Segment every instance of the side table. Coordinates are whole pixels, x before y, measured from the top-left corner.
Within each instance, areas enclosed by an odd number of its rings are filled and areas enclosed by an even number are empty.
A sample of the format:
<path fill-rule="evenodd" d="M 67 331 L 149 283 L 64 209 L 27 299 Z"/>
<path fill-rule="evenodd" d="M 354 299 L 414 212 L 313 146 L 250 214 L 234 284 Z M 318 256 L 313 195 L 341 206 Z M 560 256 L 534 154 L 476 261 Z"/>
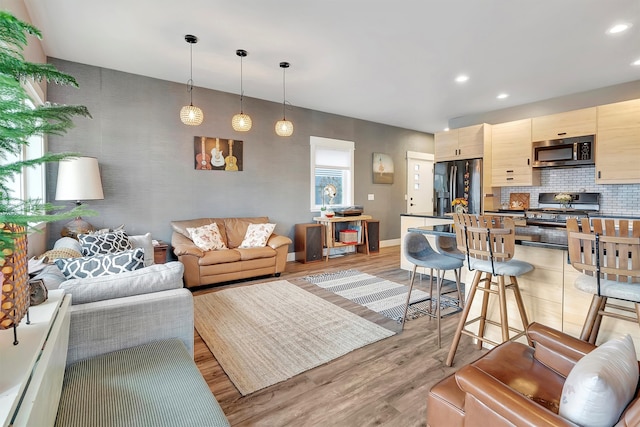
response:
<path fill-rule="evenodd" d="M 162 264 L 166 263 L 167 259 L 168 247 L 168 243 L 161 241 L 157 241 L 157 243 L 154 242 L 154 264 Z"/>

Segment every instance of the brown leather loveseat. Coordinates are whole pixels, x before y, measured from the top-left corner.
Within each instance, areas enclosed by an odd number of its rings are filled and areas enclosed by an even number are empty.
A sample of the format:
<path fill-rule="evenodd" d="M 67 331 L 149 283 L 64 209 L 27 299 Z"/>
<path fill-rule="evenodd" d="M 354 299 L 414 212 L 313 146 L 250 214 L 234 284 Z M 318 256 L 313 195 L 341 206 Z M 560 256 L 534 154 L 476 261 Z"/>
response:
<path fill-rule="evenodd" d="M 184 279 L 186 287 L 192 287 L 266 275 L 274 275 L 279 276 L 285 269 L 289 245 L 293 242 L 290 238 L 272 233 L 264 247 L 239 248 L 250 224 L 260 224 L 269 222 L 269 217 L 248 217 L 246 218 L 203 218 L 188 220 L 172 221 L 173 234 L 171 242 L 174 253 L 184 265 Z M 218 229 L 227 249 L 204 251 L 194 244 L 186 228 L 196 228 L 216 222 Z"/>
<path fill-rule="evenodd" d="M 463 367 L 454 374 L 437 383 L 429 392 L 427 406 L 427 423 L 428 427 L 533 426 L 577 426 L 574 423 L 558 415 L 558 411 L 565 381 L 571 370 L 581 358 L 596 348 L 596 346 L 534 322 L 527 328 L 527 335 L 533 343 L 533 347 L 517 342 L 506 342 L 496 347 L 475 362 Z M 627 427 L 640 425 L 640 398 L 636 387 L 635 394 L 615 426 Z"/>

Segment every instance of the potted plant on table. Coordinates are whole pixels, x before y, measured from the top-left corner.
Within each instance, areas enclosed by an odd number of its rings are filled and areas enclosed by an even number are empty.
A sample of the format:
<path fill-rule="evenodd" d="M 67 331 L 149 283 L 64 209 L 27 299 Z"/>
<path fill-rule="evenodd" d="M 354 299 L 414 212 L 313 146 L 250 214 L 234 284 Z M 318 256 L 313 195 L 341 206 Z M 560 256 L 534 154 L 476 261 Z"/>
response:
<path fill-rule="evenodd" d="M 77 116 L 91 117 L 86 107 L 45 103 L 34 108 L 30 106 L 30 96 L 22 84 L 30 79 L 78 87 L 74 78 L 59 71 L 50 64 L 39 64 L 26 61 L 22 53 L 27 43 L 27 36 L 41 37 L 40 31 L 35 27 L 16 18 L 8 12 L 0 11 L 0 279 L 2 283 L 0 311 L 0 330 L 14 327 L 14 344 L 17 344 L 15 328 L 26 312 L 29 304 L 29 290 L 27 281 L 26 236 L 31 224 L 54 221 L 92 213 L 81 208 L 61 213 L 58 208 L 37 199 L 24 199 L 15 197 L 11 190 L 11 183 L 26 168 L 71 157 L 71 153 L 52 154 L 48 153 L 36 159 L 22 159 L 22 152 L 34 135 L 63 134 L 73 126 L 72 117 Z"/>
<path fill-rule="evenodd" d="M 457 198 L 453 200 L 451 204 L 454 209 L 455 213 L 465 213 L 467 212 L 468 202 L 466 199 L 462 198 Z"/>

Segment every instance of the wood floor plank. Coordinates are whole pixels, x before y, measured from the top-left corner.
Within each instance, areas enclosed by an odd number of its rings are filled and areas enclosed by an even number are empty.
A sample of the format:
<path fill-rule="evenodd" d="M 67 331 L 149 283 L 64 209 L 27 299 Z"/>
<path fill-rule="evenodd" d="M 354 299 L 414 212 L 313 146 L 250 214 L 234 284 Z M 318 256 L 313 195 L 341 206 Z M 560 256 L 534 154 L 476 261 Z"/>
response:
<path fill-rule="evenodd" d="M 194 356 L 197 365 L 233 426 L 363 426 L 377 425 L 390 426 L 426 426 L 426 400 L 428 391 L 436 382 L 484 354 L 485 350 L 476 350 L 469 337 L 463 337 L 457 352 L 454 367 L 446 367 L 444 363 L 460 314 L 448 316 L 441 321 L 442 346 L 439 350 L 436 343 L 436 321 L 425 316 L 405 323 L 405 330 L 400 333 L 400 324 L 303 280 L 308 275 L 354 269 L 402 284 L 409 285 L 410 275 L 400 268 L 400 247 L 381 248 L 378 254 L 351 254 L 321 262 L 308 264 L 288 262 L 286 272 L 279 278 L 268 277 L 194 290 L 194 296 L 230 288 L 284 279 L 337 305 L 382 326 L 398 333 L 391 337 L 356 350 L 344 356 L 285 381 L 249 395 L 242 397 L 224 372 L 196 330 Z M 417 281 L 417 287 L 425 290 L 429 280 Z"/>

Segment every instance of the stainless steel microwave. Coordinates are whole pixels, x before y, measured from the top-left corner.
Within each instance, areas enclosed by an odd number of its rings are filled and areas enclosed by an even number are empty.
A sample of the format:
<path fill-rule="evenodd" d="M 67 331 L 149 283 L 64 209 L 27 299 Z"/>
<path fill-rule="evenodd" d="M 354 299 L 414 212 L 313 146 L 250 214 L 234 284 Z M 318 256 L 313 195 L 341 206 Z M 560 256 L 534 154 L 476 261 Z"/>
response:
<path fill-rule="evenodd" d="M 571 167 L 589 165 L 595 164 L 595 135 L 584 136 L 532 142 L 532 167 Z"/>

